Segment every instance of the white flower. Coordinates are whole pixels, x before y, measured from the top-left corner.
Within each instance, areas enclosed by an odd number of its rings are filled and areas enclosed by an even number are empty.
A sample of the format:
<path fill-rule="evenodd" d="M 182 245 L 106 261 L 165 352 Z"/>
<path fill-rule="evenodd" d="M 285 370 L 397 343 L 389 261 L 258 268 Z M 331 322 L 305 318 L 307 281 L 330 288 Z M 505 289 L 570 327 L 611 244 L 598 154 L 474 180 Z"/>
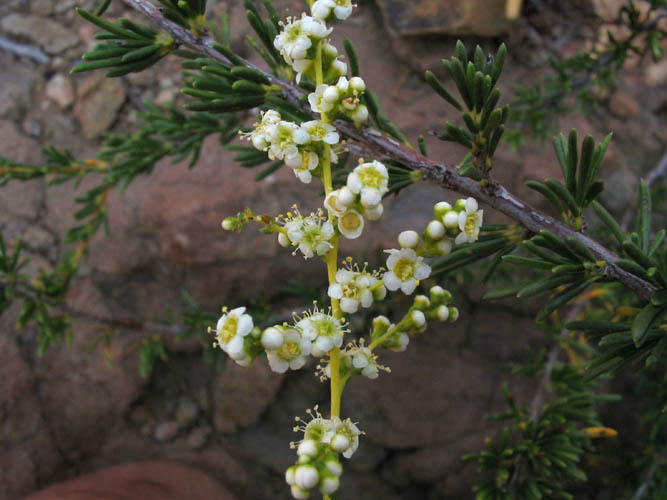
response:
<path fill-rule="evenodd" d="M 316 0 L 311 7 L 311 12 L 314 17 L 325 20 L 333 13 L 336 18 L 342 20 L 347 19 L 351 14 L 353 7 L 351 0 Z"/>
<path fill-rule="evenodd" d="M 336 282 L 331 285 L 328 290 L 328 295 L 332 298 L 340 300 L 340 306 L 343 311 L 349 314 L 357 312 L 360 303 L 365 309 L 372 305 L 374 296 L 370 288 L 377 284 L 379 280 L 368 272 L 362 271 L 354 271 L 350 269 L 339 269 L 335 275 Z"/>
<path fill-rule="evenodd" d="M 325 113 L 329 111 L 334 108 L 335 101 L 326 100 L 324 95 L 326 90 L 329 88 L 329 85 L 323 84 L 319 84 L 316 88 L 315 92 L 308 94 L 308 100 L 311 106 L 312 111 L 318 113 Z"/>
<path fill-rule="evenodd" d="M 312 354 L 315 356 L 321 356 L 328 352 L 335 347 L 341 347 L 345 330 L 340 320 L 331 315 L 317 311 L 312 314 L 301 319 L 295 326 L 302 332 L 303 337 L 313 342 Z"/>
<path fill-rule="evenodd" d="M 339 417 L 333 417 L 333 422 L 335 429 L 335 434 L 331 441 L 332 447 L 343 454 L 344 458 L 350 458 L 358 448 L 359 442 L 359 436 L 361 432 L 358 428 L 349 418 L 341 421 Z M 334 446 L 334 441 L 339 436 L 347 439 L 347 446 L 342 449 L 337 449 Z M 339 443 L 343 445 L 343 439 L 339 439 Z"/>
<path fill-rule="evenodd" d="M 261 114 L 261 120 L 259 123 L 255 123 L 253 131 L 247 134 L 241 134 L 249 140 L 250 140 L 255 148 L 259 150 L 264 151 L 270 146 L 272 134 L 276 124 L 280 122 L 281 118 L 280 114 L 274 110 L 269 110 Z"/>
<path fill-rule="evenodd" d="M 351 358 L 352 366 L 356 369 L 360 369 L 362 375 L 370 379 L 374 379 L 378 377 L 379 373 L 379 368 L 376 360 L 376 356 L 372 354 L 371 350 L 367 347 L 362 346 L 354 349 L 346 354 L 352 357 Z"/>
<path fill-rule="evenodd" d="M 318 452 L 318 443 L 313 440 L 309 439 L 301 442 L 297 449 L 297 455 L 300 456 L 304 455 L 312 457 L 316 456 Z"/>
<path fill-rule="evenodd" d="M 376 207 L 381 201 L 383 196 L 388 190 L 388 172 L 385 165 L 375 160 L 374 161 L 360 164 L 348 175 L 346 185 L 354 194 L 360 194 L 362 205 L 366 207 Z"/>
<path fill-rule="evenodd" d="M 308 51 L 313 45 L 313 41 L 319 40 L 327 36 L 331 33 L 332 29 L 327 28 L 325 24 L 322 20 L 308 16 L 304 13 L 300 19 L 288 18 L 288 22 L 284 25 L 283 30 L 278 34 L 274 40 L 274 45 L 289 65 L 296 60 L 302 60 L 307 58 Z"/>
<path fill-rule="evenodd" d="M 458 224 L 459 228 L 462 232 L 456 237 L 455 244 L 470 243 L 475 242 L 478 238 L 479 233 L 483 218 L 483 210 L 478 210 L 478 206 L 477 202 L 474 198 L 470 197 L 465 200 L 465 209 L 458 214 Z"/>
<path fill-rule="evenodd" d="M 334 423 L 330 420 L 323 418 L 318 412 L 316 417 L 310 420 L 303 429 L 304 435 L 304 440 L 311 440 L 328 444 L 335 433 Z"/>
<path fill-rule="evenodd" d="M 313 213 L 307 217 L 303 217 L 298 213 L 285 221 L 284 226 L 287 232 L 287 236 L 293 245 L 298 246 L 298 250 L 304 255 L 304 258 L 312 258 L 316 253 L 319 257 L 324 255 L 334 246 L 329 242 L 335 233 L 333 224 L 322 217 L 321 210 L 317 213 Z"/>
<path fill-rule="evenodd" d="M 270 140 L 269 157 L 272 159 L 289 159 L 295 157 L 299 154 L 299 150 L 298 145 L 302 145 L 308 142 L 310 138 L 309 135 L 296 124 L 291 122 L 281 121 L 272 127 Z"/>
<path fill-rule="evenodd" d="M 253 329 L 253 321 L 250 315 L 244 314 L 246 307 L 240 307 L 227 312 L 220 317 L 216 326 L 216 337 L 218 345 L 233 359 L 242 362 L 249 360 L 248 356 L 243 352 L 244 339 Z"/>
<path fill-rule="evenodd" d="M 301 127 L 309 134 L 311 141 L 322 141 L 328 144 L 333 145 L 339 143 L 339 135 L 334 126 L 331 125 L 318 120 L 301 123 Z"/>
<path fill-rule="evenodd" d="M 362 234 L 364 225 L 364 220 L 360 213 L 352 209 L 345 212 L 338 220 L 338 229 L 342 235 L 349 239 L 356 239 Z"/>
<path fill-rule="evenodd" d="M 282 333 L 284 341 L 278 349 L 274 350 L 267 350 L 267 357 L 270 367 L 274 372 L 283 373 L 288 369 L 297 370 L 303 367 L 306 362 L 306 358 L 311 352 L 312 346 L 309 340 L 305 338 L 295 329 L 290 328 L 284 330 Z"/>
<path fill-rule="evenodd" d="M 387 260 L 387 264 L 388 270 L 383 277 L 386 288 L 393 291 L 400 289 L 407 295 L 411 294 L 415 289 L 418 281 L 426 278 L 430 275 L 431 269 L 429 266 L 423 263 L 423 258 L 418 256 L 414 250 L 409 248 L 403 248 L 400 250 L 393 249 L 384 251 L 390 254 Z"/>
<path fill-rule="evenodd" d="M 338 217 L 342 216 L 345 213 L 346 207 L 341 205 L 339 198 L 340 190 L 334 190 L 329 193 L 326 197 L 324 203 L 325 208 L 332 214 Z"/>
<path fill-rule="evenodd" d="M 315 169 L 319 163 L 319 157 L 314 151 L 299 151 L 296 155 L 288 157 L 284 159 L 286 165 L 293 169 L 295 174 L 302 182 L 307 184 L 311 182 L 312 178 L 311 170 Z"/>

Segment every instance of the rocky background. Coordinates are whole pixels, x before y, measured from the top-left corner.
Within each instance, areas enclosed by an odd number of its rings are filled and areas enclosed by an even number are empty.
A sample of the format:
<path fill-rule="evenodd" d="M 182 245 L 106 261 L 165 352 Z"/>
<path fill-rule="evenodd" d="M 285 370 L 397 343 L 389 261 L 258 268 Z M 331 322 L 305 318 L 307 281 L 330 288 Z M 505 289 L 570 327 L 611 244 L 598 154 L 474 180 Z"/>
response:
<path fill-rule="evenodd" d="M 71 346 L 55 346 L 41 358 L 36 355 L 35 331 L 13 329 L 17 311 L 12 309 L 0 322 L 0 499 L 15 499 L 50 484 L 126 462 L 160 459 L 193 466 L 215 478 L 232 499 L 288 498 L 282 474 L 295 457 L 289 449 L 295 417 L 316 403 L 327 406 L 327 391 L 309 369 L 276 377 L 260 359 L 250 368 L 204 362 L 198 344 L 170 341 L 168 362 L 158 364 L 148 379 L 137 375 L 137 352 L 146 332 L 107 330 L 104 325 L 77 319 Z M 138 178 L 125 192 L 114 192 L 110 201 L 110 236 L 97 236 L 67 299 L 71 306 L 107 318 L 147 319 L 181 307 L 184 289 L 210 308 L 224 295 L 232 306 L 242 305 L 259 290 L 269 299 L 305 268 L 302 261 L 251 229 L 239 236 L 221 231 L 220 220 L 248 206 L 258 211 L 281 212 L 295 201 L 308 210 L 318 204 L 315 191 L 300 184 L 285 170 L 258 184 L 251 181 L 253 173 L 235 167 L 215 141 L 208 142 L 196 169 L 164 163 L 149 177 Z M 355 380 L 345 393 L 343 408 L 366 432 L 358 452 L 346 466 L 341 498 L 388 499 L 467 498 L 477 472 L 459 459 L 463 453 L 479 450 L 494 428 L 482 417 L 503 407 L 502 382 L 510 381 L 508 363 L 521 360 L 523 349 L 542 345 L 529 308 L 480 303 L 482 286 L 467 282 L 454 296 L 462 316 L 454 325 L 436 326 L 411 343 L 406 353 L 382 355 L 381 362 L 393 369 L 375 381 Z M 336 29 L 335 41 L 347 35 L 358 46 L 364 79 L 380 96 L 389 115 L 410 138 L 440 127 L 455 115 L 422 81 L 423 70 L 431 69 L 440 75 L 439 60 L 452 54 L 456 33 L 492 52 L 501 40 L 508 41 L 510 55 L 502 85 L 508 96 L 513 82 L 527 83 L 548 71 L 548 54 L 572 54 L 604 38 L 620 1 L 525 0 L 523 17 L 511 25 L 488 5 L 499 2 L 477 0 L 472 11 L 459 8 L 463 1 L 361 1 L 356 15 Z M 105 130 L 130 130 L 143 101 L 180 102 L 178 63 L 168 60 L 146 72 L 110 81 L 99 72 L 70 76 L 69 71 L 91 42 L 96 29 L 76 16 L 74 5 L 91 9 L 96 2 L 85 0 L 6 0 L 0 3 L 0 153 L 16 161 L 41 162 L 40 146 L 54 144 L 81 158 L 94 156 Z M 601 171 L 609 186 L 605 201 L 620 218 L 634 198 L 638 177 L 656 166 L 667 143 L 667 59 L 657 64 L 630 60 L 615 92 L 586 117 L 574 116 L 562 122 L 563 131 L 572 126 L 600 138 L 612 129 L 616 135 Z M 44 181 L 13 182 L 0 190 L 0 227 L 7 241 L 22 238 L 34 269 L 54 266 L 64 248 L 61 237 L 72 224 L 73 200 L 92 179 L 77 188 L 70 184 L 47 188 Z M 379 245 L 392 245 L 400 230 L 422 227 L 434 202 L 453 195 L 420 184 L 387 203 L 385 216 L 368 231 Z M 518 154 L 503 148 L 497 156 L 497 177 L 534 205 L 542 201 L 523 187 L 523 181 L 560 175 L 549 146 L 528 143 Z M 212 14 L 229 9 L 235 45 L 240 49 L 247 30 L 240 1 L 213 1 Z M 430 154 L 455 164 L 463 154 L 455 147 L 430 139 Z M 304 273 L 315 287 L 325 282 L 321 267 L 309 262 Z M 135 17 L 119 0 L 113 0 L 110 14 Z M 516 386 L 519 395 L 529 400 L 535 387 L 525 381 Z M 109 352 L 95 346 L 105 333 L 113 337 Z M 302 3 L 292 0 L 276 2 L 299 13 Z M 362 246 L 344 246 L 344 252 L 359 256 Z M 269 302 L 279 312 L 295 303 Z M 15 43 L 30 51 L 18 56 Z M 489 220 L 503 219 L 487 211 Z"/>

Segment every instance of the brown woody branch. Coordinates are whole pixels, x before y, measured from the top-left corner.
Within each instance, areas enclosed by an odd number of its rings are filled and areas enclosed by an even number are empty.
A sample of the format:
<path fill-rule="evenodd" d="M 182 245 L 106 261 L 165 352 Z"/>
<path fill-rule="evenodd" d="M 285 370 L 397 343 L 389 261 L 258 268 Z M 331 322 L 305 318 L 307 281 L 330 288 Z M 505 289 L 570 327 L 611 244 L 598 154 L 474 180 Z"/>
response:
<path fill-rule="evenodd" d="M 653 285 L 620 268 L 616 264 L 618 256 L 594 240 L 528 205 L 507 191 L 503 186 L 498 184 L 482 187 L 480 183 L 469 178 L 459 176 L 452 167 L 428 158 L 370 127 L 359 130 L 350 123 L 338 119 L 334 124 L 344 136 L 357 142 L 355 150 L 363 155 L 385 157 L 398 162 L 412 169 L 421 171 L 426 181 L 474 198 L 494 208 L 522 225 L 531 232 L 537 233 L 541 230 L 549 230 L 562 240 L 570 236 L 579 239 L 593 254 L 597 259 L 607 262 L 606 273 L 608 277 L 618 280 L 631 289 L 643 300 L 648 301 L 655 289 Z M 213 40 L 207 37 L 196 37 L 188 30 L 165 18 L 157 7 L 147 0 L 124 0 L 129 6 L 147 16 L 162 29 L 172 35 L 178 42 L 225 64 L 231 64 L 228 59 L 213 48 Z M 282 96 L 291 103 L 303 108 L 303 91 L 290 83 L 280 79 L 249 62 L 242 61 L 249 67 L 262 71 L 271 82 L 282 89 Z"/>

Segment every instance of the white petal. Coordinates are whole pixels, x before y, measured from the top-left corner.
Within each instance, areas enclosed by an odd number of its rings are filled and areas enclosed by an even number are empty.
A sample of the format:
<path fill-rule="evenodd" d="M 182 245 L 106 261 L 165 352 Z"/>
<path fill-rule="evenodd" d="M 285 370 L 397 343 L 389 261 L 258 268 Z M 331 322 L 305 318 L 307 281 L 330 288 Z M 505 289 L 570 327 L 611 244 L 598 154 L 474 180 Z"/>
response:
<path fill-rule="evenodd" d="M 253 327 L 253 320 L 249 315 L 243 314 L 239 319 L 237 329 L 238 334 L 243 337 L 249 334 Z"/>
<path fill-rule="evenodd" d="M 415 280 L 409 279 L 411 280 L 406 281 L 401 284 L 401 290 L 404 294 L 409 295 L 413 293 L 415 289 L 417 284 Z"/>
<path fill-rule="evenodd" d="M 361 299 L 361 305 L 365 308 L 367 308 L 371 306 L 373 302 L 373 295 L 371 291 L 367 289 L 366 289 L 362 292 Z"/>
<path fill-rule="evenodd" d="M 430 274 L 431 272 L 431 267 L 426 264 L 423 263 L 419 264 L 414 274 L 415 279 L 420 280 L 426 279 Z"/>
<path fill-rule="evenodd" d="M 289 363 L 286 361 L 280 358 L 276 355 L 267 355 L 268 362 L 270 367 L 272 371 L 278 373 L 282 373 L 286 372 L 289 367 Z"/>
<path fill-rule="evenodd" d="M 340 303 L 340 307 L 345 313 L 352 314 L 356 313 L 358 309 L 359 303 L 357 300 L 345 297 L 341 299 Z"/>
<path fill-rule="evenodd" d="M 328 296 L 335 299 L 341 299 L 343 296 L 342 286 L 340 284 L 336 283 L 331 285 L 330 285 L 328 289 Z"/>
<path fill-rule="evenodd" d="M 387 289 L 393 291 L 398 290 L 401 286 L 401 282 L 395 275 L 392 271 L 390 271 L 385 273 L 383 277 L 384 283 Z"/>
<path fill-rule="evenodd" d="M 477 201 L 473 198 L 469 196 L 466 200 L 466 204 L 465 205 L 466 211 L 470 212 L 474 212 L 478 209 L 478 205 Z"/>
<path fill-rule="evenodd" d="M 455 239 L 455 244 L 459 245 L 460 244 L 466 243 L 468 240 L 468 238 L 465 232 L 461 232 Z"/>

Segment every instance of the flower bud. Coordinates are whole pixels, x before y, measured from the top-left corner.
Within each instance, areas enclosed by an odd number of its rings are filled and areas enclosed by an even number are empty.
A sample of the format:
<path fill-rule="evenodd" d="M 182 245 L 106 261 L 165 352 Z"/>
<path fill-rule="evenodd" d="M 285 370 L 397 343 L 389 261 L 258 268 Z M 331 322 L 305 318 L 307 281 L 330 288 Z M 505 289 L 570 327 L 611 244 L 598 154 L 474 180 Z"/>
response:
<path fill-rule="evenodd" d="M 430 308 L 431 303 L 428 297 L 427 297 L 423 295 L 417 295 L 414 300 L 414 308 L 417 310 L 421 311 L 425 311 Z"/>
<path fill-rule="evenodd" d="M 302 489 L 295 484 L 291 486 L 291 493 L 293 497 L 294 498 L 298 500 L 304 500 L 308 499 L 310 495 L 310 491 Z"/>
<path fill-rule="evenodd" d="M 338 461 L 332 460 L 328 460 L 325 465 L 328 471 L 335 475 L 336 476 L 341 476 L 343 471 L 342 465 Z"/>
<path fill-rule="evenodd" d="M 312 457 L 316 456 L 318 451 L 317 448 L 317 442 L 311 439 L 301 441 L 297 449 L 297 455 L 300 456 L 304 455 Z"/>
<path fill-rule="evenodd" d="M 443 220 L 444 226 L 448 228 L 458 228 L 459 222 L 459 217 L 457 211 L 450 210 L 444 215 Z"/>
<path fill-rule="evenodd" d="M 277 328 L 273 327 L 269 327 L 263 331 L 261 338 L 261 343 L 263 347 L 267 350 L 277 350 L 283 345 L 284 339 L 282 332 Z"/>
<path fill-rule="evenodd" d="M 319 475 L 317 470 L 314 466 L 310 465 L 299 465 L 295 472 L 295 484 L 300 488 L 304 490 L 309 490 L 315 486 L 319 481 Z"/>
<path fill-rule="evenodd" d="M 332 439 L 330 444 L 332 448 L 336 451 L 340 453 L 346 450 L 350 445 L 350 441 L 348 437 L 342 434 L 336 434 Z"/>
<path fill-rule="evenodd" d="M 378 220 L 382 216 L 384 209 L 382 204 L 378 203 L 375 207 L 369 208 L 364 207 L 364 215 L 370 220 Z"/>
<path fill-rule="evenodd" d="M 347 64 L 339 59 L 335 59 L 331 64 L 330 71 L 339 76 L 344 75 L 347 73 Z"/>
<path fill-rule="evenodd" d="M 389 319 L 384 316 L 378 316 L 373 319 L 372 324 L 373 330 L 373 334 L 380 335 L 384 333 L 388 330 L 391 325 Z"/>
<path fill-rule="evenodd" d="M 278 241 L 280 246 L 285 247 L 285 248 L 290 246 L 290 241 L 288 237 L 283 233 L 279 233 L 278 236 Z"/>
<path fill-rule="evenodd" d="M 428 237 L 434 240 L 438 240 L 445 235 L 445 229 L 444 225 L 440 222 L 436 220 L 432 220 L 427 226 L 425 231 Z"/>
<path fill-rule="evenodd" d="M 295 471 L 296 467 L 295 466 L 291 466 L 286 470 L 285 475 L 285 480 L 288 485 L 294 485 L 295 483 Z"/>
<path fill-rule="evenodd" d="M 338 490 L 340 484 L 340 480 L 335 476 L 330 476 L 323 479 L 320 484 L 320 492 L 324 495 L 329 495 L 333 493 Z"/>
<path fill-rule="evenodd" d="M 339 91 L 337 87 L 335 86 L 329 86 L 324 90 L 323 95 L 323 100 L 328 102 L 333 103 L 337 101 L 339 97 Z"/>
<path fill-rule="evenodd" d="M 343 206 L 348 207 L 353 204 L 356 200 L 356 196 L 347 186 L 343 186 L 340 190 L 337 199 L 338 204 Z"/>
<path fill-rule="evenodd" d="M 437 242 L 436 246 L 437 250 L 441 255 L 445 256 L 450 254 L 452 249 L 452 243 L 450 239 L 445 238 Z"/>
<path fill-rule="evenodd" d="M 236 225 L 236 219 L 233 217 L 226 217 L 222 222 L 222 228 L 225 230 L 229 231 L 235 229 Z"/>
<path fill-rule="evenodd" d="M 449 320 L 450 322 L 454 322 L 458 319 L 459 315 L 459 310 L 455 307 L 449 307 Z"/>
<path fill-rule="evenodd" d="M 348 80 L 345 76 L 341 76 L 337 82 L 335 86 L 341 93 L 347 93 L 349 85 L 349 81 Z"/>
<path fill-rule="evenodd" d="M 355 76 L 356 77 L 352 77 L 349 81 L 349 84 L 353 91 L 360 92 L 361 92 L 365 91 L 366 87 L 365 83 L 362 78 Z"/>
<path fill-rule="evenodd" d="M 436 285 L 430 289 L 430 296 L 431 300 L 434 305 L 447 304 L 451 301 L 452 297 L 451 293 L 441 287 Z"/>
<path fill-rule="evenodd" d="M 423 312 L 419 310 L 414 310 L 410 315 L 410 319 L 414 325 L 418 326 L 416 327 L 421 327 L 425 325 L 426 321 L 425 316 Z"/>
<path fill-rule="evenodd" d="M 442 201 L 435 204 L 434 209 L 434 214 L 436 219 L 442 219 L 443 216 L 452 208 L 450 204 L 444 201 Z"/>
<path fill-rule="evenodd" d="M 368 119 L 369 114 L 368 109 L 364 104 L 359 104 L 352 114 L 351 117 L 355 123 L 365 123 Z"/>
<path fill-rule="evenodd" d="M 444 305 L 440 305 L 436 311 L 436 314 L 438 318 L 438 320 L 442 321 L 446 321 L 449 317 L 449 308 Z"/>
<path fill-rule="evenodd" d="M 398 241 L 399 245 L 403 248 L 414 248 L 418 245 L 419 241 L 419 236 L 416 231 L 408 230 L 409 231 L 404 231 L 400 233 L 398 237 Z"/>
<path fill-rule="evenodd" d="M 462 211 L 466 209 L 466 199 L 461 198 L 460 200 L 459 198 L 455 204 L 454 209 L 457 211 Z"/>

